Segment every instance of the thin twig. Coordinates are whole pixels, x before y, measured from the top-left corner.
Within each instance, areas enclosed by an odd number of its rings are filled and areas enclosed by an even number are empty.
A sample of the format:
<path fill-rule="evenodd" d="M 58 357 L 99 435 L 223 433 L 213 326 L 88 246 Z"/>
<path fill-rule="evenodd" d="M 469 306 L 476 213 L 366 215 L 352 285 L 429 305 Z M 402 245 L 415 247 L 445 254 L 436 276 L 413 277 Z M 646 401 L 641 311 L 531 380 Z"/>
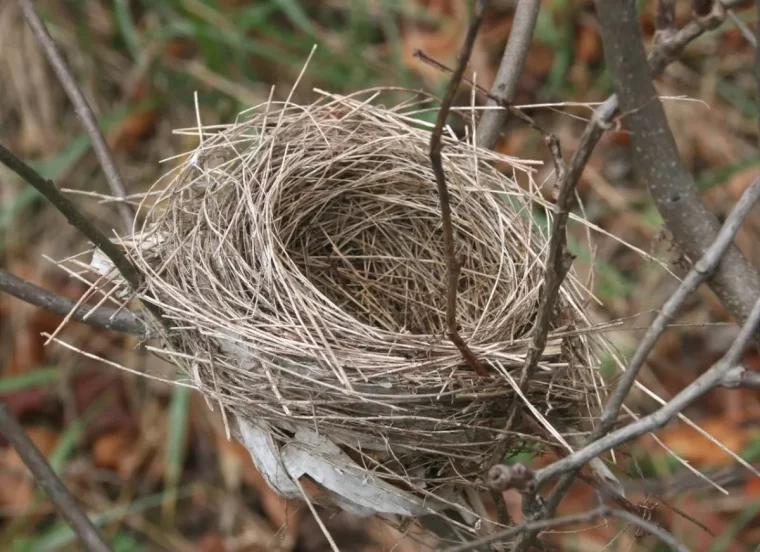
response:
<path fill-rule="evenodd" d="M 709 14 L 713 8 L 714 0 L 692 0 L 692 10 L 698 17 L 703 17 Z"/>
<path fill-rule="evenodd" d="M 538 309 L 529 350 L 524 361 L 518 385 L 522 391 L 532 377 L 544 352 L 548 335 L 550 330 L 561 285 L 567 274 L 574 258 L 567 248 L 567 224 L 573 203 L 576 180 L 572 181 L 568 176 L 557 139 L 552 136 L 546 140 L 553 158 L 558 186 L 558 196 L 555 205 L 554 214 Z M 512 420 L 521 403 L 516 398 L 509 419 Z"/>
<path fill-rule="evenodd" d="M 76 500 L 69 492 L 52 469 L 47 461 L 21 426 L 9 411 L 6 404 L 0 401 L 0 432 L 9 441 L 39 484 L 49 497 L 58 510 L 89 550 L 96 552 L 113 552 L 98 530 L 80 508 Z"/>
<path fill-rule="evenodd" d="M 60 316 L 66 316 L 70 314 L 76 305 L 74 301 L 37 286 L 0 269 L 0 290 L 25 302 L 42 308 Z M 93 312 L 91 307 L 85 305 L 77 308 L 73 312 L 72 317 L 75 321 L 95 327 L 107 329 L 146 338 L 151 336 L 151 329 L 139 316 L 125 309 L 109 309 L 100 307 Z"/>
<path fill-rule="evenodd" d="M 470 57 L 475 39 L 484 15 L 488 0 L 477 0 L 473 15 L 456 69 L 450 80 L 439 110 L 435 126 L 431 136 L 429 154 L 438 189 L 441 207 L 442 227 L 448 280 L 446 316 L 448 335 L 451 340 L 460 351 L 463 357 L 478 375 L 486 377 L 487 371 L 459 334 L 457 325 L 456 304 L 460 266 L 455 252 L 449 195 L 442 163 L 442 133 L 452 104 Z"/>
<path fill-rule="evenodd" d="M 660 34 L 648 59 L 649 67 L 652 79 L 659 76 L 671 62 L 676 61 L 686 46 L 705 32 L 719 26 L 725 18 L 725 12 L 722 7 L 728 8 L 738 4 L 733 0 L 725 0 L 716 4 L 712 13 L 706 17 L 694 19 L 676 32 Z M 607 129 L 611 128 L 611 124 L 619 108 L 618 96 L 613 94 L 595 110 L 583 133 L 580 143 L 569 164 L 568 177 L 571 181 L 579 179 L 597 143 Z M 554 487 L 547 500 L 543 511 L 544 517 L 552 517 L 563 497 L 570 488 L 578 470 L 571 470 L 564 474 Z M 525 552 L 535 540 L 537 530 L 522 536 L 514 552 Z M 526 495 L 523 499 L 534 500 L 534 496 Z M 618 6 L 610 6 L 609 9 L 618 10 Z M 722 267 L 718 270 L 727 270 Z"/>
<path fill-rule="evenodd" d="M 727 218 L 716 239 L 683 280 L 673 295 L 668 299 L 640 342 L 625 371 L 619 379 L 615 390 L 607 401 L 599 423 L 592 433 L 590 439 L 594 440 L 606 434 L 616 423 L 622 405 L 636 381 L 640 370 L 657 342 L 674 318 L 681 306 L 692 293 L 713 274 L 727 248 L 731 245 L 742 224 L 760 197 L 760 177 L 747 188 Z"/>
<path fill-rule="evenodd" d="M 535 472 L 535 479 L 532 485 L 537 488 L 554 477 L 578 468 L 590 460 L 619 445 L 664 426 L 694 401 L 715 387 L 732 383 L 735 377 L 730 374 L 740 365 L 741 357 L 748 343 L 752 339 L 760 321 L 760 298 L 755 303 L 741 331 L 724 357 L 685 388 L 666 404 L 653 413 L 609 434 L 560 460 Z"/>
<path fill-rule="evenodd" d="M 656 36 L 659 35 L 665 37 L 669 36 L 675 29 L 675 7 L 676 9 L 675 0 L 658 0 L 656 16 Z M 654 41 L 659 41 L 656 37 Z"/>
<path fill-rule="evenodd" d="M 77 229 L 107 256 L 132 289 L 136 292 L 140 286 L 140 276 L 126 255 L 112 242 L 67 198 L 60 192 L 53 182 L 45 179 L 33 169 L 0 144 L 0 163 L 5 165 L 20 177 L 40 192 L 60 213 L 64 215 L 69 223 Z M 166 322 L 159 307 L 145 300 L 141 300 L 144 306 L 162 325 Z"/>
<path fill-rule="evenodd" d="M 112 193 L 118 198 L 123 198 L 127 195 L 123 179 L 117 168 L 111 151 L 101 131 L 97 121 L 88 103 L 66 63 L 48 29 L 36 11 L 31 0 L 18 0 L 26 21 L 40 44 L 46 56 L 71 102 L 91 141 L 93 149 L 105 174 Z M 117 207 L 127 229 L 131 229 L 134 219 L 134 213 L 130 205 L 126 202 L 120 202 Z"/>
<path fill-rule="evenodd" d="M 530 532 L 537 532 L 565 525 L 584 523 L 590 523 L 600 519 L 611 517 L 617 518 L 633 525 L 654 536 L 674 550 L 681 552 L 688 552 L 689 549 L 663 528 L 627 511 L 614 509 L 607 506 L 603 506 L 587 512 L 554 519 L 530 522 L 525 522 L 510 528 L 474 541 L 446 549 L 445 552 L 468 552 L 494 543 L 501 542 L 512 537 Z"/>
<path fill-rule="evenodd" d="M 755 56 L 754 69 L 757 89 L 756 91 L 758 102 L 760 104 L 760 48 L 757 47 L 760 43 L 760 0 L 756 0 L 755 5 L 755 32 L 753 45 L 756 49 Z M 760 131 L 760 113 L 758 116 L 758 130 Z M 758 133 L 758 141 L 760 141 L 760 132 Z"/>
<path fill-rule="evenodd" d="M 529 50 L 535 28 L 540 6 L 540 0 L 518 0 L 507 44 L 496 76 L 490 94 L 497 99 L 489 99 L 487 105 L 492 106 L 507 104 L 511 103 L 517 88 Z M 505 110 L 488 110 L 482 116 L 476 132 L 478 146 L 491 150 L 497 143 L 501 130 L 506 122 L 509 112 Z"/>
<path fill-rule="evenodd" d="M 757 39 L 754 33 L 744 21 L 736 14 L 734 10 L 728 10 L 727 15 L 740 31 L 745 39 L 754 47 L 757 48 Z"/>

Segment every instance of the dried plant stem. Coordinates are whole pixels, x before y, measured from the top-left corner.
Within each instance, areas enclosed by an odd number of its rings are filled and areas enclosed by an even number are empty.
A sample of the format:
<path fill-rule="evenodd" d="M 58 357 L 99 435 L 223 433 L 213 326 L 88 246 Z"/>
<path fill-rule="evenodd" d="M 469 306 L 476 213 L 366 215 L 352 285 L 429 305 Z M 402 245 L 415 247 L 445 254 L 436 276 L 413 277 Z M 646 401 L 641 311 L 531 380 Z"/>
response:
<path fill-rule="evenodd" d="M 31 0 L 18 0 L 26 21 L 37 39 L 71 102 L 91 141 L 94 151 L 105 174 L 112 193 L 118 198 L 122 199 L 127 195 L 123 179 L 117 168 L 111 152 L 101 131 L 97 121 L 88 103 L 48 30 L 45 24 L 37 13 Z M 134 218 L 134 213 L 130 205 L 126 202 L 119 202 L 117 207 L 127 229 L 131 229 Z"/>
<path fill-rule="evenodd" d="M 589 523 L 611 517 L 619 519 L 637 527 L 659 539 L 673 550 L 680 552 L 689 552 L 688 548 L 677 540 L 674 536 L 661 527 L 636 515 L 626 511 L 615 509 L 606 506 L 602 506 L 587 512 L 554 519 L 521 523 L 513 527 L 474 541 L 446 549 L 445 552 L 468 552 L 472 550 L 480 550 L 484 547 L 494 543 L 500 542 L 518 535 L 550 529 L 566 525 L 582 523 Z"/>
<path fill-rule="evenodd" d="M 0 163 L 4 164 L 21 178 L 40 192 L 60 213 L 64 215 L 69 223 L 77 229 L 107 256 L 133 290 L 137 290 L 140 286 L 140 276 L 126 255 L 112 242 L 67 198 L 60 192 L 53 182 L 45 179 L 29 166 L 10 152 L 10 151 L 0 144 Z M 143 306 L 160 322 L 164 323 L 160 307 L 143 300 Z"/>
<path fill-rule="evenodd" d="M 508 104 L 512 101 L 528 54 L 540 7 L 540 0 L 518 0 L 507 44 L 494 82 L 490 93 L 494 98 L 489 100 L 487 105 L 492 106 Z M 508 117 L 509 110 L 488 110 L 482 116 L 477 128 L 477 145 L 484 148 L 491 149 L 496 145 L 500 132 Z"/>
<path fill-rule="evenodd" d="M 429 154 L 437 185 L 441 210 L 443 236 L 448 280 L 446 318 L 448 335 L 450 339 L 459 350 L 466 361 L 479 376 L 487 376 L 487 371 L 462 338 L 457 327 L 456 305 L 460 266 L 456 257 L 448 189 L 442 163 L 442 134 L 452 104 L 468 63 L 487 4 L 487 0 L 477 0 L 472 18 L 457 66 L 450 80 L 439 110 L 435 126 L 431 136 Z"/>
<path fill-rule="evenodd" d="M 150 328 L 139 316 L 125 309 L 113 309 L 99 308 L 93 312 L 91 307 L 84 305 L 78 307 L 72 312 L 76 305 L 74 301 L 39 287 L 0 269 L 0 290 L 5 292 L 25 302 L 45 309 L 61 316 L 66 316 L 72 313 L 73 320 L 95 327 L 103 328 L 147 338 L 151 335 Z"/>
<path fill-rule="evenodd" d="M 38 483 L 50 498 L 60 513 L 66 520 L 88 549 L 94 552 L 113 552 L 107 544 L 98 530 L 80 508 L 75 498 L 70 494 L 31 439 L 27 435 L 23 428 L 9 411 L 5 403 L 0 401 L 0 433 L 10 442 Z"/>

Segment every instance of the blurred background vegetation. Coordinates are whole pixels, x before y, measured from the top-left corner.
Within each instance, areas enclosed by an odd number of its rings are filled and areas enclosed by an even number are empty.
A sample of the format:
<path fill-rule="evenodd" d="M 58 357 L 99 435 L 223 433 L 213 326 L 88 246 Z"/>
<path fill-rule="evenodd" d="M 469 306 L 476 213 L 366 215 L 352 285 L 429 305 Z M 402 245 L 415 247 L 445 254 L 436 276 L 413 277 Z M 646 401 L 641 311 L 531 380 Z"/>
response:
<path fill-rule="evenodd" d="M 318 47 L 294 97 L 308 102 L 315 87 L 341 93 L 377 86 L 420 87 L 439 94 L 448 77 L 413 56 L 417 49 L 452 67 L 466 28 L 470 4 L 463 0 L 44 0 L 36 2 L 99 118 L 131 193 L 144 192 L 177 162 L 172 157 L 195 147 L 194 138 L 172 132 L 195 124 L 194 92 L 204 125 L 231 123 L 241 110 L 288 93 L 314 45 Z M 91 511 L 116 550 L 251 551 L 266 550 L 315 552 L 330 549 L 310 513 L 298 502 L 281 500 L 268 489 L 240 445 L 227 441 L 214 415 L 198 396 L 128 374 L 57 345 L 44 346 L 40 332 L 52 332 L 61 320 L 0 294 L 0 393 L 69 486 Z M 599 227 L 588 236 L 579 225 L 570 239 L 581 269 L 594 267 L 593 289 L 600 302 L 589 306 L 598 322 L 624 320 L 609 336 L 624 355 L 631 352 L 652 314 L 678 283 L 661 265 L 679 273 L 680 260 L 647 193 L 633 176 L 625 131 L 606 134 L 579 183 L 580 213 Z M 658 82 L 679 147 L 712 210 L 723 217 L 758 172 L 757 106 L 752 48 L 734 21 L 698 39 Z M 85 134 L 13 0 L 0 1 L 0 141 L 73 196 L 106 230 L 119 225 L 114 207 L 97 194 L 109 193 Z M 659 432 L 658 439 L 698 469 L 721 471 L 729 496 L 682 478 L 683 468 L 649 436 L 619 454 L 618 472 L 632 481 L 630 495 L 656 503 L 675 534 L 696 550 L 746 550 L 760 542 L 760 484 L 731 463 L 729 456 L 680 423 Z M 591 0 L 545 0 L 516 100 L 517 104 L 564 104 L 526 109 L 560 138 L 565 155 L 573 153 L 591 110 L 575 104 L 602 101 L 611 93 Z M 50 263 L 82 250 L 85 242 L 30 188 L 0 170 L 0 267 L 75 299 L 85 286 Z M 695 378 L 726 350 L 736 330 L 711 292 L 702 289 L 663 339 L 647 369 L 643 383 L 666 399 Z M 15 452 L 3 443 L 0 449 L 0 551 L 79 550 L 79 544 L 26 474 Z M 760 462 L 760 401 L 755 391 L 711 392 L 687 414 L 749 462 Z M 379 522 L 324 511 L 325 522 L 343 551 L 428 550 L 430 540 L 413 531 L 405 536 Z M 73 324 L 62 332 L 63 340 L 90 353 L 140 371 L 171 375 L 171 368 L 137 348 L 135 339 Z M 493 0 L 472 57 L 471 68 L 480 84 L 490 88 L 512 23 L 513 0 Z M 652 548 L 655 542 L 613 526 L 556 536 L 556 545 L 577 550 Z M 512 120 L 497 147 L 502 153 L 549 162 L 538 134 Z M 753 214 L 739 235 L 738 244 L 757 264 L 759 251 L 760 213 Z M 560 514 L 592 507 L 596 496 L 580 484 L 566 499 Z M 654 27 L 654 2 L 643 1 L 640 22 L 650 43 Z M 636 407 L 647 412 L 655 403 L 644 395 L 634 397 Z M 738 9 L 738 20 L 754 25 L 754 10 Z M 689 2 L 679 2 L 679 22 L 689 19 Z M 507 492 L 507 503 L 519 518 L 519 500 Z M 545 163 L 536 180 L 547 181 L 552 163 Z M 600 367 L 610 379 L 616 375 L 610 361 Z M 677 511 L 701 521 L 702 528 Z"/>

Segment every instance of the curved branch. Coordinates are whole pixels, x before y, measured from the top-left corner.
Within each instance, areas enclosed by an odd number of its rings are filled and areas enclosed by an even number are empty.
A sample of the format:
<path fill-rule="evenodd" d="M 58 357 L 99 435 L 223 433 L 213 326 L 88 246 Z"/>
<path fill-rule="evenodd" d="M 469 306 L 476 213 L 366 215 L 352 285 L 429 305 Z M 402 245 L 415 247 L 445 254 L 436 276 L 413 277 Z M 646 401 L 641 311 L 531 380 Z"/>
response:
<path fill-rule="evenodd" d="M 69 315 L 76 305 L 74 301 L 39 287 L 0 269 L 0 290 L 27 303 L 37 306 L 63 317 Z M 73 312 L 72 319 L 78 322 L 97 327 L 134 335 L 144 338 L 150 337 L 152 333 L 148 325 L 137 315 L 125 309 L 120 310 L 100 308 L 94 310 L 86 305 L 78 306 Z"/>

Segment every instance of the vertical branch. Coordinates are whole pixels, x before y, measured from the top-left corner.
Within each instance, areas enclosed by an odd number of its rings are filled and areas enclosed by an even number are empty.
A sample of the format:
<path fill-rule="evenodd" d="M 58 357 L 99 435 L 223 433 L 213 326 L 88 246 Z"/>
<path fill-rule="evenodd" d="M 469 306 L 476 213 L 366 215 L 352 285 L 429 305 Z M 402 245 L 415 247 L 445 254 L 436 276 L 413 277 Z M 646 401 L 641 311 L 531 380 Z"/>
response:
<path fill-rule="evenodd" d="M 713 8 L 713 4 L 715 0 L 692 0 L 692 12 L 699 17 L 703 17 L 707 15 L 711 12 Z"/>
<path fill-rule="evenodd" d="M 18 0 L 26 21 L 37 39 L 71 102 L 91 141 L 93 149 L 105 174 L 112 193 L 118 198 L 124 198 L 126 194 L 125 185 L 96 119 L 88 103 L 66 63 L 55 42 L 49 33 L 44 23 L 36 11 L 31 0 Z M 134 218 L 134 214 L 129 204 L 121 201 L 117 206 L 127 229 L 131 228 Z"/>
<path fill-rule="evenodd" d="M 93 552 L 113 552 L 107 544 L 98 530 L 80 508 L 75 499 L 67 490 L 33 442 L 26 434 L 23 428 L 12 415 L 5 404 L 0 401 L 0 433 L 10 442 L 35 478 L 37 482 L 44 490 L 58 510 L 89 550 Z"/>
<path fill-rule="evenodd" d="M 512 101 L 528 54 L 540 6 L 540 0 L 518 0 L 507 44 L 490 94 L 496 99 L 489 99 L 486 105 L 491 107 L 508 104 Z M 509 113 L 507 109 L 491 109 L 484 112 L 479 123 L 476 134 L 477 145 L 487 149 L 492 149 L 497 143 L 500 132 L 507 120 Z"/>
<path fill-rule="evenodd" d="M 456 304 L 458 283 L 460 267 L 455 252 L 450 202 L 442 161 L 442 133 L 452 104 L 470 57 L 472 50 L 487 4 L 487 0 L 477 0 L 457 66 L 450 80 L 439 110 L 435 126 L 431 136 L 429 154 L 437 185 L 441 209 L 444 249 L 447 266 L 447 304 L 446 315 L 448 336 L 460 351 L 467 363 L 481 376 L 487 375 L 486 370 L 459 334 L 457 325 Z"/>
<path fill-rule="evenodd" d="M 754 44 L 755 50 L 755 57 L 754 68 L 757 90 L 757 102 L 760 106 L 760 0 L 756 0 L 755 3 L 755 39 Z M 758 141 L 760 141 L 760 113 L 758 116 L 758 131 L 759 129 Z"/>
<path fill-rule="evenodd" d="M 658 0 L 656 16 L 656 35 L 655 39 L 657 42 L 659 36 L 668 36 L 675 31 L 675 0 Z"/>
<path fill-rule="evenodd" d="M 626 128 L 631 132 L 632 150 L 639 178 L 645 183 L 665 224 L 672 232 L 679 247 L 693 260 L 700 258 L 717 236 L 720 226 L 716 218 L 703 203 L 693 179 L 682 162 L 674 139 L 651 79 L 652 72 L 642 42 L 635 4 L 632 0 L 595 0 L 608 69 L 617 93 Z M 742 323 L 747 317 L 754 301 L 760 294 L 760 275 L 735 246 L 730 246 L 714 276 L 709 280 L 710 286 L 730 313 Z"/>

